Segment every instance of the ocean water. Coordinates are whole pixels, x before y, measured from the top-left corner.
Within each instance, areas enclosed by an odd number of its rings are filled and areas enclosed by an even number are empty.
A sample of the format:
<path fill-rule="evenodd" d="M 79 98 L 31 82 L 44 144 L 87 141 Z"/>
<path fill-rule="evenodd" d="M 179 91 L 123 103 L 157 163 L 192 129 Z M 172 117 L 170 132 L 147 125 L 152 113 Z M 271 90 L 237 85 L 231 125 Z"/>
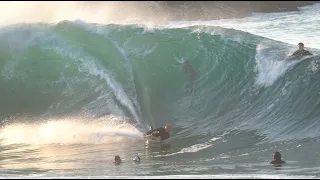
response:
<path fill-rule="evenodd" d="M 298 12 L 257 14 L 241 19 L 187 22 L 173 22 L 160 26 L 148 26 L 141 24 L 133 24 L 129 25 L 92 23 L 80 20 L 71 21 L 67 20 L 56 23 L 20 23 L 0 26 L 0 114 L 1 118 L 0 135 L 0 178 L 155 178 L 159 179 L 178 178 L 320 178 L 320 168 L 319 144 L 320 86 L 319 75 L 320 63 L 320 26 L 319 19 L 320 4 L 304 7 Z M 168 123 L 173 125 L 172 137 L 161 144 L 146 144 L 142 136 L 149 128 L 163 126 Z M 285 58 L 295 51 L 300 41 L 315 55 L 289 61 Z M 275 151 L 279 151 L 287 163 L 281 167 L 275 167 L 269 164 Z M 184 60 L 188 60 L 197 73 L 195 79 L 183 70 Z M 119 155 L 123 161 L 119 166 L 113 163 L 114 155 Z M 141 162 L 135 164 L 132 160 L 136 155 L 140 156 Z"/>

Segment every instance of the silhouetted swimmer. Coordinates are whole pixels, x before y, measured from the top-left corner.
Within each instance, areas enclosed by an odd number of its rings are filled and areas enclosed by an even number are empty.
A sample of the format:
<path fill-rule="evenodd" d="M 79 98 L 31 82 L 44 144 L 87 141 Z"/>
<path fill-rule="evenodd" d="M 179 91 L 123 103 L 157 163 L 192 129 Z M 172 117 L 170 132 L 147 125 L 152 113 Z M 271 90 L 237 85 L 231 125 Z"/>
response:
<path fill-rule="evenodd" d="M 144 135 L 146 136 L 151 135 L 155 137 L 160 137 L 161 141 L 162 141 L 169 138 L 171 133 L 171 125 L 169 124 L 167 124 L 164 128 L 162 127 L 155 129 L 153 129 L 149 131 Z"/>
<path fill-rule="evenodd" d="M 118 165 L 121 163 L 121 159 L 120 156 L 116 155 L 115 158 L 114 162 L 117 166 Z"/>
<path fill-rule="evenodd" d="M 274 160 L 269 163 L 277 166 L 282 166 L 280 165 L 287 163 L 281 159 L 281 154 L 279 152 L 275 152 L 274 155 Z"/>
<path fill-rule="evenodd" d="M 194 68 L 190 65 L 189 60 L 186 60 L 184 64 L 184 71 L 189 74 L 189 75 L 191 79 L 192 85 L 196 79 L 197 75 L 197 73 Z"/>
<path fill-rule="evenodd" d="M 304 56 L 310 55 L 314 55 L 308 51 L 304 49 L 304 44 L 300 42 L 298 45 L 299 49 L 292 54 L 289 58 L 290 59 L 296 58 L 300 58 Z"/>

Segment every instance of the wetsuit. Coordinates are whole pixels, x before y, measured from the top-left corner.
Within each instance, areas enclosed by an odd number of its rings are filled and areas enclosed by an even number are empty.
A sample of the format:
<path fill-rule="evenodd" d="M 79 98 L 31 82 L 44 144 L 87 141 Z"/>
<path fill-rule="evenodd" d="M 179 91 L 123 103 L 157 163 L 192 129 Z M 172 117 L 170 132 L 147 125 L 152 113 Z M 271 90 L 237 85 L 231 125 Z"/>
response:
<path fill-rule="evenodd" d="M 292 58 L 293 56 L 296 57 L 301 57 L 309 55 L 314 55 L 308 51 L 303 49 L 304 50 L 298 50 L 291 55 Z"/>
<path fill-rule="evenodd" d="M 161 128 L 154 129 L 147 132 L 146 135 L 151 135 L 157 137 L 161 136 L 160 137 L 161 141 L 169 138 L 170 136 L 169 132 L 166 132 L 164 128 L 160 127 Z"/>
<path fill-rule="evenodd" d="M 275 160 L 274 160 L 269 163 L 272 164 L 282 164 L 287 163 L 285 161 L 281 160 L 277 160 L 279 159 Z"/>

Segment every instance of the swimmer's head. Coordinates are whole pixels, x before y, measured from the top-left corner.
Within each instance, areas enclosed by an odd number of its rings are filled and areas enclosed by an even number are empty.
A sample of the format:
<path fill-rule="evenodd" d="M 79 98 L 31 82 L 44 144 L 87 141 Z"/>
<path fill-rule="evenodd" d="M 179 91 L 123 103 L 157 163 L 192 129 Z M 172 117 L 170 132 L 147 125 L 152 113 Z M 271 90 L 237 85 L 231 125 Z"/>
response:
<path fill-rule="evenodd" d="M 302 50 L 304 47 L 304 45 L 301 41 L 299 44 L 298 42 L 299 50 Z"/>
<path fill-rule="evenodd" d="M 274 159 L 277 160 L 281 160 L 281 154 L 279 152 L 275 152 L 274 155 Z"/>
<path fill-rule="evenodd" d="M 115 158 L 114 163 L 116 164 L 120 164 L 121 163 L 121 159 L 119 155 L 116 155 Z"/>

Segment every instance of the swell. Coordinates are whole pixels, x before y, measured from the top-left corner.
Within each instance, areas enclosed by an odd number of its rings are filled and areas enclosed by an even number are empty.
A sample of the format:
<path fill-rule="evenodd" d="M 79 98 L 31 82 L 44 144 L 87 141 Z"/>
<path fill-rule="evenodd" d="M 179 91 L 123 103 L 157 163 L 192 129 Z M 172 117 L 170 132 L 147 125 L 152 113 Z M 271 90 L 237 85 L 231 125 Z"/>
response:
<path fill-rule="evenodd" d="M 0 34 L 1 77 L 0 81 L 1 111 L 2 117 L 30 115 L 35 116 L 54 116 L 78 114 L 89 114 L 97 118 L 109 114 L 134 118 L 137 126 L 143 131 L 148 130 L 150 123 L 154 128 L 169 123 L 174 125 L 176 134 L 173 139 L 204 137 L 212 137 L 230 131 L 255 131 L 257 135 L 266 136 L 268 140 L 284 140 L 319 136 L 317 129 L 319 125 L 316 119 L 319 113 L 318 89 L 319 85 L 317 81 L 319 56 L 289 62 L 283 60 L 294 50 L 291 45 L 235 30 L 216 27 L 194 26 L 183 28 L 151 28 L 135 26 L 89 24 L 78 21 L 72 22 L 64 21 L 57 24 L 19 24 L 2 28 Z M 196 79 L 193 83 L 188 74 L 183 71 L 183 63 L 187 58 L 197 73 Z"/>

